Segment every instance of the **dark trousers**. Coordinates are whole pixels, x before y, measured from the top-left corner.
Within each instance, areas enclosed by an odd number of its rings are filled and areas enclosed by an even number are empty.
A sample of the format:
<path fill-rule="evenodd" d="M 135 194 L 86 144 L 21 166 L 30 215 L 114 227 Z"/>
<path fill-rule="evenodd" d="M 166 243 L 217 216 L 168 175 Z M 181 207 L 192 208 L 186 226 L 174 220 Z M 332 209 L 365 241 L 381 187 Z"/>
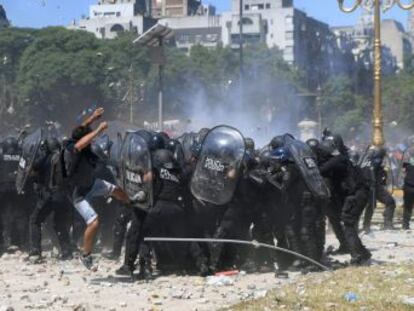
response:
<path fill-rule="evenodd" d="M 27 249 L 28 245 L 29 229 L 28 231 L 29 218 L 30 214 L 33 209 L 34 204 L 32 205 L 33 200 L 32 193 L 23 195 L 19 195 L 15 192 L 7 192 L 2 194 L 1 203 L 0 202 L 3 215 L 3 230 L 4 244 L 13 245 L 17 246 L 23 249 Z"/>
<path fill-rule="evenodd" d="M 403 190 L 404 209 L 403 212 L 403 228 L 405 229 L 409 229 L 410 227 L 410 222 L 412 214 L 412 212 L 414 204 L 414 187 L 411 187 L 407 185 L 404 185 Z"/>
<path fill-rule="evenodd" d="M 214 238 L 219 239 L 234 239 L 249 240 L 249 228 L 252 221 L 245 212 L 242 206 L 232 203 L 225 211 L 214 234 Z M 211 243 L 210 248 L 210 262 L 212 269 L 223 268 L 234 264 L 238 265 L 242 264 L 248 253 L 248 249 L 246 246 L 232 245 L 228 245 L 221 243 Z"/>
<path fill-rule="evenodd" d="M 127 226 L 130 221 L 131 221 L 133 212 L 131 208 L 129 207 L 124 206 L 120 208 L 120 211 L 114 223 L 113 230 L 113 244 L 112 251 L 114 255 L 118 256 L 121 254 L 122 246 L 123 246 L 127 230 Z"/>
<path fill-rule="evenodd" d="M 3 216 L 4 212 L 2 207 L 0 205 L 0 255 L 4 249 L 5 245 L 4 238 L 4 231 L 3 220 Z"/>
<path fill-rule="evenodd" d="M 336 194 L 332 192 L 333 195 L 329 203 L 326 208 L 326 214 L 334 232 L 334 233 L 340 244 L 340 249 L 348 249 L 348 243 L 345 234 L 344 229 L 341 222 L 342 214 L 342 210 L 344 203 L 345 198 L 343 196 Z"/>
<path fill-rule="evenodd" d="M 384 218 L 384 222 L 385 226 L 391 226 L 393 222 L 393 218 L 396 205 L 395 201 L 391 194 L 387 190 L 385 186 L 381 185 L 377 185 L 375 189 L 375 200 L 380 202 L 385 205 L 384 214 L 383 213 Z M 364 216 L 363 226 L 365 230 L 369 230 L 371 226 L 372 219 L 376 202 L 374 202 L 374 195 L 371 191 L 370 195 Z"/>
<path fill-rule="evenodd" d="M 369 190 L 365 189 L 358 189 L 355 194 L 346 198 L 345 201 L 342 213 L 342 220 L 344 227 L 345 236 L 350 250 L 351 256 L 354 260 L 370 257 L 371 256 L 370 252 L 366 249 L 358 235 L 358 223 L 361 216 L 369 198 Z"/>
<path fill-rule="evenodd" d="M 188 216 L 183 208 L 179 204 L 169 201 L 157 201 L 154 207 L 147 212 L 139 209 L 132 209 L 131 216 L 131 226 L 127 233 L 127 239 L 125 257 L 125 264 L 133 271 L 135 267 L 135 262 L 139 253 L 141 252 L 144 237 L 154 236 L 163 237 L 176 237 L 180 238 L 191 237 L 191 234 Z M 155 251 L 160 269 L 168 269 L 171 267 L 182 267 L 183 262 L 185 266 L 189 257 L 198 269 L 202 267 L 199 265 L 206 264 L 206 260 L 201 249 L 196 243 L 186 243 L 174 242 L 172 243 L 150 243 Z"/>
<path fill-rule="evenodd" d="M 49 194 L 44 192 L 38 198 L 37 204 L 30 217 L 29 227 L 30 241 L 30 255 L 41 255 L 41 235 L 42 225 L 50 214 L 53 213 L 54 228 L 56 235 L 62 254 L 65 255 L 72 253 L 69 233 L 71 216 L 71 206 L 68 200 L 63 195 L 56 193 Z"/>

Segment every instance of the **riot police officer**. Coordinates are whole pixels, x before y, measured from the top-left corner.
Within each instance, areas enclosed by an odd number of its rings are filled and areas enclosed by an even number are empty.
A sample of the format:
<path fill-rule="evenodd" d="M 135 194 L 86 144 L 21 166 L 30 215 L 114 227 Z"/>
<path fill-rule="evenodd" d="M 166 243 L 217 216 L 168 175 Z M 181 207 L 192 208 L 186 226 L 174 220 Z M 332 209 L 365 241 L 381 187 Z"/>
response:
<path fill-rule="evenodd" d="M 365 211 L 363 226 L 364 231 L 369 232 L 374 211 L 377 201 L 382 202 L 385 206 L 383 215 L 384 219 L 384 229 L 387 230 L 393 229 L 393 218 L 396 205 L 395 200 L 386 188 L 387 175 L 383 165 L 384 159 L 386 155 L 386 148 L 371 149 L 362 164 L 364 174 L 370 178 L 371 182 L 371 196 L 372 198 Z"/>
<path fill-rule="evenodd" d="M 33 184 L 37 197 L 37 201 L 36 206 L 30 216 L 30 222 L 29 226 L 30 240 L 29 260 L 36 264 L 41 261 L 41 230 L 42 225 L 48 216 L 53 213 L 54 228 L 57 236 L 61 252 L 60 259 L 65 260 L 72 259 L 72 251 L 70 243 L 69 231 L 71 223 L 70 224 L 72 206 L 63 192 L 52 187 L 50 182 L 51 174 L 51 160 L 53 153 L 60 153 L 60 143 L 56 138 L 51 137 L 41 143 L 38 158 L 33 165 L 32 170 Z"/>
<path fill-rule="evenodd" d="M 403 189 L 403 198 L 404 202 L 403 211 L 403 221 L 402 228 L 406 230 L 410 229 L 410 223 L 414 202 L 414 168 L 412 154 L 411 152 L 410 154 L 404 162 L 403 167 L 405 171 L 405 175 Z"/>

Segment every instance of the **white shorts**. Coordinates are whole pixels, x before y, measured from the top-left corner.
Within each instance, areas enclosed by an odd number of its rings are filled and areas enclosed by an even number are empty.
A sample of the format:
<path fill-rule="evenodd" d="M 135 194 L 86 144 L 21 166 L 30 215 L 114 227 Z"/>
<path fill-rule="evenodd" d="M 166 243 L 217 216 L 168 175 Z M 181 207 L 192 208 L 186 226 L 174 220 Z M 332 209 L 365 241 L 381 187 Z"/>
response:
<path fill-rule="evenodd" d="M 75 202 L 74 206 L 85 222 L 88 225 L 94 221 L 99 217 L 91 204 L 92 199 L 96 197 L 109 197 L 113 192 L 116 188 L 116 186 L 108 182 L 101 179 L 96 179 L 90 191 L 81 199 L 78 198 Z"/>

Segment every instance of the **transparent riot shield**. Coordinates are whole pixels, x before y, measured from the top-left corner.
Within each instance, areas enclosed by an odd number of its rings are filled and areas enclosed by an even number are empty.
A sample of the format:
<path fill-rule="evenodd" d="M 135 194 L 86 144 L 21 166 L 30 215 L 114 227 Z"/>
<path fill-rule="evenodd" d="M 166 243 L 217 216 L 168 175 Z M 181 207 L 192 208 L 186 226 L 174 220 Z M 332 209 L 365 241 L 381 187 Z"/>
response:
<path fill-rule="evenodd" d="M 200 155 L 191 181 L 191 190 L 193 194 L 197 199 L 217 205 L 223 205 L 229 202 L 232 198 L 239 178 L 241 166 L 245 152 L 245 146 L 244 137 L 237 129 L 224 125 L 213 128 L 209 131 L 202 143 Z"/>
<path fill-rule="evenodd" d="M 322 198 L 330 198 L 330 192 L 324 180 L 319 171 L 314 154 L 310 147 L 307 144 L 295 139 L 290 139 L 286 141 L 286 146 L 289 150 L 293 158 L 303 177 L 306 184 L 311 192 L 316 196 Z"/>
<path fill-rule="evenodd" d="M 147 142 L 138 132 L 127 132 L 122 145 L 121 152 L 121 165 L 122 183 L 125 191 L 137 207 L 144 209 L 148 209 L 152 207 L 153 203 L 153 181 L 151 156 Z"/>
<path fill-rule="evenodd" d="M 22 154 L 20 159 L 16 177 L 16 187 L 18 194 L 22 194 L 24 190 L 27 180 L 31 173 L 33 168 L 33 165 L 39 153 L 40 149 L 44 136 L 44 131 L 40 128 L 28 135 L 27 135 L 23 141 L 22 146 Z"/>

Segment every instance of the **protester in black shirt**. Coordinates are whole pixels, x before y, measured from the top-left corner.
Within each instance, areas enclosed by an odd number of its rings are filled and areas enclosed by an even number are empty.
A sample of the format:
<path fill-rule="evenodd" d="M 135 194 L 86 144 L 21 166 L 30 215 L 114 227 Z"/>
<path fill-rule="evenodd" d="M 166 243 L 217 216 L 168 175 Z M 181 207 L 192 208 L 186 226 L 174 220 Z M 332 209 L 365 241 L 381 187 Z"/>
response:
<path fill-rule="evenodd" d="M 109 127 L 106 122 L 101 122 L 95 130 L 91 129 L 90 125 L 101 117 L 104 111 L 103 108 L 98 108 L 95 112 L 80 125 L 73 130 L 71 139 L 67 142 L 64 152 L 65 169 L 68 177 L 73 203 L 76 209 L 82 217 L 87 225 L 84 235 L 83 248 L 83 253 L 80 259 L 83 264 L 89 269 L 93 269 L 93 261 L 91 255 L 93 244 L 99 225 L 98 216 L 91 204 L 93 198 L 104 196 L 105 197 L 111 196 L 125 203 L 129 201 L 127 194 L 121 189 L 114 185 L 104 180 L 95 178 L 95 167 L 98 160 L 97 156 L 91 151 L 91 142 Z"/>

